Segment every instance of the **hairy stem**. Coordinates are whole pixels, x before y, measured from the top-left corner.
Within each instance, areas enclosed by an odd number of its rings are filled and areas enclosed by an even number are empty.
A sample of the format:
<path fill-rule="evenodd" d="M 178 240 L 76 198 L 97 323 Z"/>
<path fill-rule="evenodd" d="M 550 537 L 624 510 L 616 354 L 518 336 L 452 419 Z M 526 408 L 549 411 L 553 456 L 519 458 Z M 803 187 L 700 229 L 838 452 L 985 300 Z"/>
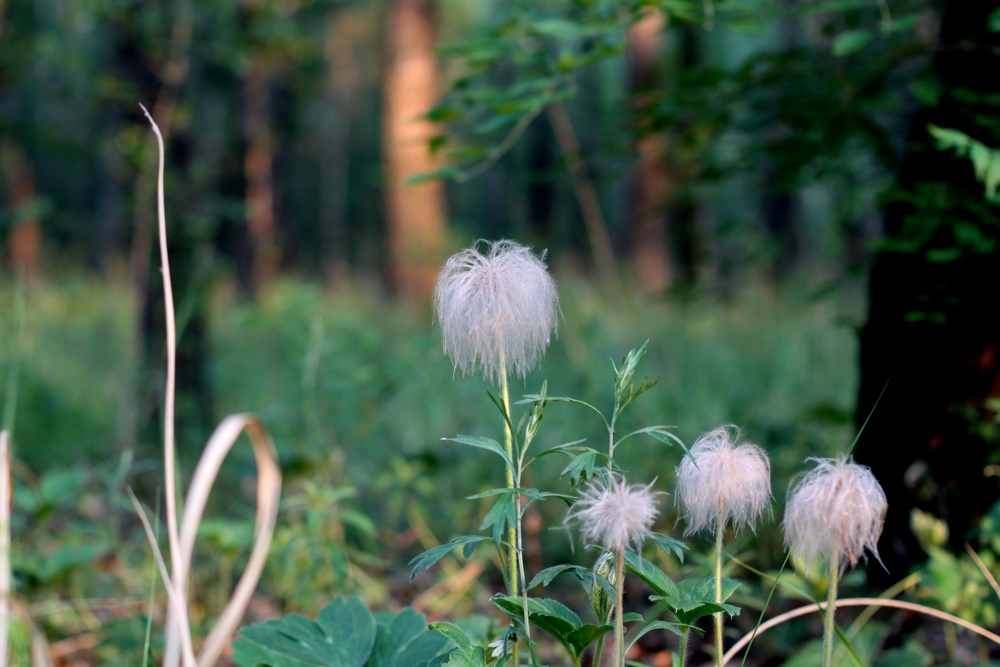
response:
<path fill-rule="evenodd" d="M 720 498 L 719 513 L 717 523 L 715 557 L 715 600 L 718 605 L 722 603 L 722 550 L 725 528 L 723 520 L 723 504 Z M 716 666 L 722 667 L 723 647 L 723 627 L 724 623 L 723 612 L 719 611 L 714 615 L 715 627 L 716 659 Z"/>
<path fill-rule="evenodd" d="M 514 493 L 516 525 L 508 527 L 508 541 L 509 595 L 514 596 L 521 595 L 522 601 L 525 633 L 530 646 L 530 625 L 526 585 L 524 576 L 521 519 L 521 499 L 519 493 Z M 510 425 L 510 405 L 506 365 L 501 345 L 500 376 L 501 400 L 506 417 L 504 421 L 505 451 L 510 461 L 514 462 L 513 435 Z M 515 473 L 512 467 L 508 467 L 506 477 L 507 488 L 512 490 L 517 488 L 515 481 Z M 517 644 L 514 646 L 514 661 L 517 665 Z"/>
<path fill-rule="evenodd" d="M 840 557 L 839 553 L 835 553 L 832 557 L 830 562 L 829 577 L 829 587 L 825 619 L 823 654 L 823 667 L 831 667 L 832 663 L 833 645 L 833 640 L 835 633 L 835 612 L 839 572 L 839 563 Z"/>
<path fill-rule="evenodd" d="M 598 640 L 595 649 L 592 661 L 592 667 L 600 667 L 601 661 L 603 656 L 605 640 L 605 636 L 601 636 Z M 606 619 L 600 619 L 602 625 Z"/>
<path fill-rule="evenodd" d="M 505 360 L 501 347 L 500 362 L 500 383 L 502 403 L 507 417 L 504 421 L 505 451 L 509 460 L 514 461 L 513 444 L 513 435 L 510 428 L 509 395 Z M 510 596 L 517 596 L 519 585 L 517 558 L 517 530 L 515 526 L 508 526 L 508 560 L 509 592 Z M 511 490 L 516 488 L 513 468 L 507 466 L 506 473 L 506 487 Z"/>
<path fill-rule="evenodd" d="M 688 641 L 688 634 L 686 631 L 680 639 L 679 650 L 679 667 L 685 667 Z"/>
<path fill-rule="evenodd" d="M 616 556 L 616 591 L 617 597 L 615 609 L 615 628 L 614 659 L 612 663 L 614 667 L 624 667 L 624 653 L 623 608 L 623 596 L 624 582 L 623 563 L 624 549 L 618 549 Z"/>

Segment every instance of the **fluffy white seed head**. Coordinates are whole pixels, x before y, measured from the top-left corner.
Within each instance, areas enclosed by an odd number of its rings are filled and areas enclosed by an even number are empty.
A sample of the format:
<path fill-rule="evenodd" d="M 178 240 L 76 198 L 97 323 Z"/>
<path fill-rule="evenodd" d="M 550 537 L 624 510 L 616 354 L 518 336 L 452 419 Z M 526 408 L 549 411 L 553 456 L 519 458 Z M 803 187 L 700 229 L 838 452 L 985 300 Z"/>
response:
<path fill-rule="evenodd" d="M 486 382 L 498 383 L 502 371 L 523 377 L 532 369 L 549 344 L 550 337 L 557 327 L 558 301 L 555 283 L 543 260 L 528 248 L 508 240 L 486 242 L 486 254 L 479 252 L 480 241 L 451 257 L 438 275 L 434 298 L 434 310 L 442 328 L 444 351 L 464 375 L 481 368 Z"/>
<path fill-rule="evenodd" d="M 628 548 L 631 544 L 638 545 L 649 532 L 658 514 L 656 496 L 663 494 L 652 490 L 652 485 L 627 485 L 624 478 L 619 475 L 611 475 L 610 486 L 596 478 L 584 490 L 566 519 L 579 520 L 584 538 L 588 543 L 595 543 L 611 551 Z"/>
<path fill-rule="evenodd" d="M 877 545 L 887 510 L 887 501 L 884 491 L 868 467 L 853 463 L 852 459 L 839 454 L 835 459 L 808 459 L 816 462 L 816 467 L 809 471 L 790 487 L 783 526 L 786 545 L 810 567 L 818 557 L 830 560 L 836 556 L 841 562 L 841 572 L 849 563 L 852 568 L 869 551 L 879 560 Z"/>
<path fill-rule="evenodd" d="M 685 456 L 680 466 L 676 469 L 677 479 L 675 502 L 681 509 L 681 515 L 686 521 L 685 535 L 691 535 L 702 530 L 715 531 L 721 521 L 724 528 L 727 524 L 738 530 L 744 527 L 755 528 L 755 523 L 771 505 L 770 461 L 763 449 L 752 443 L 735 444 L 739 436 L 739 430 L 734 427 L 720 427 L 701 436 L 690 449 L 690 456 Z"/>

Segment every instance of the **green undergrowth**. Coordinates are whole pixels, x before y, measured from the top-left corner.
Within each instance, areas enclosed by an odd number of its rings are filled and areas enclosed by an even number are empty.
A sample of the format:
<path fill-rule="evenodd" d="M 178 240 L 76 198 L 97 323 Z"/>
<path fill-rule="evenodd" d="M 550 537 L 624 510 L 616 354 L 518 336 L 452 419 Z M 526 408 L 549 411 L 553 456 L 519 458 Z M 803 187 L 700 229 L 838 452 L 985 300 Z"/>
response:
<path fill-rule="evenodd" d="M 314 613 L 338 592 L 358 593 L 374 603 L 407 590 L 405 562 L 433 542 L 478 529 L 487 502 L 454 502 L 491 486 L 494 470 L 483 456 L 440 438 L 466 432 L 498 436 L 496 410 L 479 378 L 455 378 L 426 305 L 401 306 L 361 287 L 333 291 L 295 280 L 279 280 L 254 305 L 239 301 L 227 285 L 214 290 L 209 301 L 210 350 L 207 371 L 216 421 L 230 412 L 255 411 L 273 435 L 287 477 L 283 505 L 271 561 L 297 564 L 294 577 L 275 564 L 267 568 L 260 590 L 284 608 Z M 690 445 L 705 430 L 730 422 L 767 449 L 773 463 L 776 506 L 782 506 L 787 481 L 806 455 L 830 455 L 851 437 L 856 376 L 855 332 L 845 321 L 859 321 L 860 302 L 843 289 L 823 299 L 753 283 L 726 300 L 705 294 L 680 300 L 611 296 L 582 281 L 567 276 L 559 281 L 562 314 L 558 337 L 535 373 L 511 386 L 512 400 L 537 392 L 546 379 L 550 395 L 571 395 L 606 409 L 613 358 L 648 338 L 644 370 L 659 383 L 631 408 L 622 430 L 652 424 L 677 424 L 675 434 Z M 137 327 L 127 286 L 79 275 L 27 285 L 24 345 L 17 346 L 14 317 L 0 319 L 0 367 L 5 377 L 16 357 L 20 359 L 14 444 L 28 483 L 19 485 L 22 495 L 50 475 L 76 470 L 87 493 L 112 495 L 161 469 L 159 442 L 129 444 L 128 414 L 138 414 L 133 383 Z M 241 566 L 252 530 L 253 466 L 249 448 L 238 447 L 223 468 L 212 516 L 199 542 L 206 619 Z M 146 571 L 112 572 L 129 565 L 102 552 L 86 563 L 71 563 L 65 576 L 31 573 L 28 582 L 43 590 L 48 579 L 81 597 L 99 592 L 71 578 L 75 567 L 83 582 L 102 581 L 101 594 L 142 596 Z M 54 503 L 51 520 L 69 526 L 85 542 L 92 533 L 111 540 L 136 528 L 129 508 L 113 498 L 103 499 L 110 511 L 81 512 L 72 498 L 66 501 L 66 519 Z M 622 467 L 671 487 L 682 450 L 638 439 L 619 455 Z M 586 437 L 593 447 L 607 440 L 603 425 L 591 414 L 570 405 L 552 405 L 545 413 L 544 438 Z M 753 551 L 764 569 L 780 565 L 780 537 L 772 521 L 734 548 Z M 533 470 L 536 485 L 558 489 L 564 461 L 549 456 Z M 538 536 L 548 553 L 565 555 L 571 547 L 566 532 L 549 529 Z M 546 526 L 557 525 L 565 509 L 556 500 L 538 505 Z M 181 462 L 188 474 L 204 442 L 180 442 Z M 20 543 L 41 549 L 57 560 L 62 545 L 50 536 Z M 16 286 L 0 283 L 0 308 L 12 313 Z M 662 531 L 673 531 L 672 501 L 665 502 Z M 150 507 L 157 489 L 145 488 Z M 116 526 L 93 527 L 104 518 Z M 105 567 L 100 578 L 87 573 Z"/>

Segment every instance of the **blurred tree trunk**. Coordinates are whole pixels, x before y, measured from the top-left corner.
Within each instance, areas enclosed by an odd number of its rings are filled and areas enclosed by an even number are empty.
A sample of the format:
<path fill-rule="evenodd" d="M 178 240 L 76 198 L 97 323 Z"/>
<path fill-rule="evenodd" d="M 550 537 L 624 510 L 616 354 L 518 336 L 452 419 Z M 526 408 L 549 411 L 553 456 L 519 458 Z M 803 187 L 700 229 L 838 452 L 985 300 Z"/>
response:
<path fill-rule="evenodd" d="M 251 65 L 242 83 L 242 124 L 246 149 L 243 164 L 246 189 L 245 202 L 248 248 L 250 255 L 251 283 L 245 286 L 248 294 L 255 295 L 270 284 L 277 273 L 279 259 L 275 237 L 275 207 L 274 184 L 272 167 L 274 156 L 273 141 L 270 123 L 270 107 L 269 100 L 272 75 L 270 67 L 259 61 Z"/>
<path fill-rule="evenodd" d="M 328 15 L 325 30 L 324 53 L 329 73 L 327 84 L 325 107 L 329 110 L 323 117 L 321 130 L 324 146 L 320 158 L 320 215 L 321 269 L 325 280 L 335 283 L 347 276 L 349 264 L 348 244 L 349 240 L 348 208 L 349 198 L 348 177 L 351 165 L 351 129 L 357 109 L 356 99 L 360 88 L 359 62 L 355 52 L 361 37 L 361 20 L 356 10 L 342 8 Z"/>
<path fill-rule="evenodd" d="M 669 247 L 668 203 L 672 193 L 673 182 L 666 163 L 667 140 L 663 133 L 647 133 L 639 141 L 637 148 L 639 157 L 632 174 L 632 209 L 629 215 L 630 236 L 633 260 L 640 285 L 648 294 L 669 289 L 674 276 L 674 269 Z M 648 95 L 658 83 L 658 61 L 665 22 L 663 13 L 651 12 L 630 28 L 628 62 L 631 93 L 636 113 L 642 113 L 648 104 Z"/>
<path fill-rule="evenodd" d="M 8 142 L 3 151 L 14 221 L 9 234 L 9 249 L 11 264 L 16 271 L 29 276 L 35 272 L 39 258 L 41 242 L 41 229 L 33 166 L 25 152 L 20 146 Z"/>
<path fill-rule="evenodd" d="M 428 148 L 427 141 L 436 133 L 433 125 L 421 117 L 437 103 L 440 86 L 434 49 L 436 38 L 431 0 L 390 0 L 388 14 L 388 54 L 384 84 L 383 142 L 387 172 L 388 208 L 387 212 L 389 276 L 393 288 L 406 298 L 426 298 L 432 293 L 444 248 L 446 229 L 445 193 L 443 184 L 438 180 L 409 186 L 406 181 L 417 174 L 433 171 L 438 165 Z"/>
<path fill-rule="evenodd" d="M 771 160 L 763 169 L 764 175 L 762 186 L 764 190 L 762 218 L 770 243 L 770 278 L 776 284 L 781 284 L 791 275 L 802 260 L 803 240 L 799 224 L 799 197 L 792 184 L 788 169 Z M 781 47 L 784 52 L 791 52 L 796 47 L 800 30 L 798 17 L 792 0 L 780 0 L 785 10 L 778 24 Z"/>
<path fill-rule="evenodd" d="M 927 130 L 928 123 L 959 130 L 993 147 L 1000 146 L 1000 129 L 979 119 L 1000 117 L 1000 78 L 984 74 L 1000 71 L 1000 33 L 989 33 L 987 17 L 997 8 L 996 0 L 950 0 L 944 5 L 940 44 L 931 65 L 939 84 L 940 98 L 927 101 L 914 118 L 897 181 L 897 194 L 884 215 L 888 242 L 876 257 L 871 271 L 869 318 L 859 337 L 861 374 L 857 415 L 859 427 L 874 409 L 857 445 L 856 460 L 870 466 L 888 494 L 889 511 L 879 549 L 890 575 L 869 567 L 874 583 L 899 580 L 923 555 L 908 525 L 912 508 L 922 508 L 948 521 L 952 546 L 960 549 L 975 521 L 998 499 L 998 483 L 989 473 L 998 453 L 997 400 L 1000 396 L 1000 311 L 997 307 L 997 287 L 1000 283 L 1000 245 L 996 228 L 997 208 L 983 200 L 983 185 L 976 181 L 970 161 L 937 149 Z"/>
<path fill-rule="evenodd" d="M 529 157 L 530 173 L 527 189 L 527 209 L 531 233 L 542 247 L 550 247 L 555 241 L 555 228 L 554 223 L 556 192 L 552 171 L 556 164 L 556 149 L 550 129 L 539 123 L 531 123 L 526 131 Z"/>

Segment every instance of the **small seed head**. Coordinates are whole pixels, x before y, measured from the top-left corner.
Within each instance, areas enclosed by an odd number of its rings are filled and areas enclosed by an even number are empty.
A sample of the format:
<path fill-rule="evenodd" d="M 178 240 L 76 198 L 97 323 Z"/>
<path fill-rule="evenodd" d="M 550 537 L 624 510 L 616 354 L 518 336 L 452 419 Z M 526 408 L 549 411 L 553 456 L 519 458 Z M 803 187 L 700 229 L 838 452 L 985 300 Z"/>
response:
<path fill-rule="evenodd" d="M 884 491 L 868 467 L 854 463 L 849 457 L 840 454 L 834 459 L 811 458 L 817 465 L 790 486 L 783 525 L 786 545 L 811 567 L 817 557 L 840 559 L 842 573 L 848 564 L 852 567 L 869 552 L 881 563 L 877 550 L 877 543 L 882 530 L 887 509 L 887 501 Z"/>
<path fill-rule="evenodd" d="M 676 470 L 677 480 L 675 503 L 681 507 L 681 515 L 687 522 L 685 536 L 704 530 L 715 532 L 720 521 L 724 528 L 727 524 L 738 530 L 746 526 L 753 530 L 758 519 L 770 509 L 771 491 L 769 458 L 762 448 L 752 443 L 735 444 L 739 437 L 739 429 L 729 426 L 718 428 L 703 435 L 697 440 Z"/>
<path fill-rule="evenodd" d="M 625 549 L 632 545 L 638 545 L 649 532 L 658 514 L 655 496 L 663 494 L 652 490 L 652 485 L 627 485 L 622 476 L 612 474 L 607 485 L 600 479 L 592 480 L 582 493 L 567 518 L 579 520 L 585 540 L 615 552 Z"/>
<path fill-rule="evenodd" d="M 523 377 L 532 369 L 546 349 L 557 326 L 558 301 L 555 283 L 544 264 L 544 253 L 540 258 L 528 248 L 512 241 L 501 240 L 493 242 L 479 242 L 451 257 L 439 273 L 434 298 L 434 310 L 442 328 L 444 351 L 463 374 L 472 373 L 481 368 L 486 382 L 499 383 L 501 371 Z M 479 244 L 485 244 L 486 253 L 479 252 Z"/>

